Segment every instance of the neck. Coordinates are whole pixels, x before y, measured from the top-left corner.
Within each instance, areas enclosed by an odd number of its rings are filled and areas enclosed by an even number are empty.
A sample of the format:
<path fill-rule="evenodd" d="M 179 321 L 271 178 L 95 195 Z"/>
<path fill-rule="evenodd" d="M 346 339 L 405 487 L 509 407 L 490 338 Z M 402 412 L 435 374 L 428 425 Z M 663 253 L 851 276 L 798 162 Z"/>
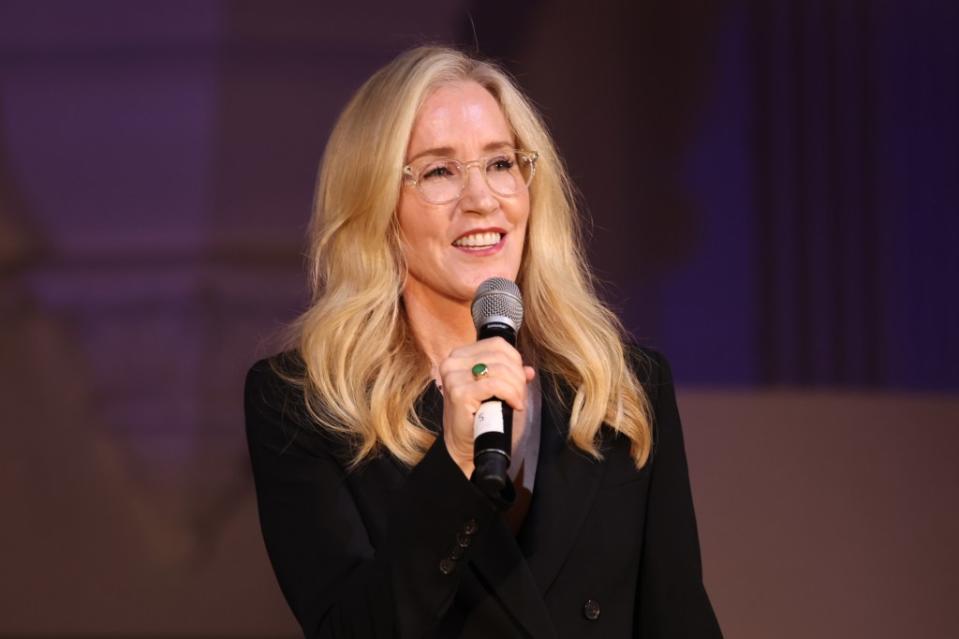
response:
<path fill-rule="evenodd" d="M 476 331 L 472 321 L 469 301 L 463 302 L 433 295 L 427 296 L 418 295 L 408 289 L 403 295 L 405 309 L 410 327 L 420 347 L 430 360 L 434 368 L 447 357 L 453 349 L 476 341 Z"/>

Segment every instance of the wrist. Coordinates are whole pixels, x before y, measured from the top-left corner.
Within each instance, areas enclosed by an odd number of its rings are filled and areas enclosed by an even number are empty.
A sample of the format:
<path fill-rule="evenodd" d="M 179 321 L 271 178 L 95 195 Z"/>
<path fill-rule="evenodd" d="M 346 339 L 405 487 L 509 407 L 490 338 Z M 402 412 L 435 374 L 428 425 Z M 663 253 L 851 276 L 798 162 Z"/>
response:
<path fill-rule="evenodd" d="M 465 447 L 467 450 L 444 438 L 444 442 L 448 453 L 453 461 L 461 470 L 467 478 L 471 477 L 474 467 L 472 446 Z"/>

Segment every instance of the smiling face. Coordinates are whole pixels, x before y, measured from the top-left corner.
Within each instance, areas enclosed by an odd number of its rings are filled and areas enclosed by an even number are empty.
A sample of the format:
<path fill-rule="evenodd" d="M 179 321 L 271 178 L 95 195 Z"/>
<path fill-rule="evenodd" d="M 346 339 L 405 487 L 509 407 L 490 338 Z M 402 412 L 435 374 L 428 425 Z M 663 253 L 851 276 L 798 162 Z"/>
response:
<path fill-rule="evenodd" d="M 515 195 L 505 197 L 492 192 L 483 177 L 484 166 L 474 165 L 467 169 L 468 181 L 460 198 L 440 205 L 428 203 L 410 181 L 404 182 L 397 211 L 408 274 L 404 297 L 408 304 L 420 302 L 436 308 L 441 302 L 470 303 L 478 285 L 487 278 L 497 276 L 515 280 L 519 272 L 530 205 L 527 187 L 520 187 Z M 479 84 L 469 81 L 444 85 L 434 91 L 424 102 L 415 120 L 405 159 L 416 167 L 428 164 L 431 159 L 454 158 L 464 163 L 490 156 L 515 146 L 514 137 L 503 113 L 494 97 Z"/>

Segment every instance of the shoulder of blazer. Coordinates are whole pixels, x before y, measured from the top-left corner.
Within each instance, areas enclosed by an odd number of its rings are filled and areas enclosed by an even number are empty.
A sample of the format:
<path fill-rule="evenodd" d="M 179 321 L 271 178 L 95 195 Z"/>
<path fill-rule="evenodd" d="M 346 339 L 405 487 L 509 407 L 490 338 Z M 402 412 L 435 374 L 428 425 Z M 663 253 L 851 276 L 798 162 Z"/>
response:
<path fill-rule="evenodd" d="M 249 370 L 246 377 L 244 396 L 248 428 L 253 427 L 275 429 L 280 432 L 262 433 L 272 439 L 282 437 L 284 447 L 298 446 L 317 454 L 330 454 L 344 462 L 352 457 L 352 443 L 347 437 L 334 433 L 316 423 L 306 407 L 303 390 L 287 378 L 302 375 L 303 361 L 291 350 L 257 361 Z"/>
<path fill-rule="evenodd" d="M 628 362 L 646 394 L 651 406 L 655 406 L 662 388 L 672 383 L 670 367 L 665 357 L 658 351 L 640 346 L 634 342 L 629 341 L 625 343 L 624 348 Z"/>
<path fill-rule="evenodd" d="M 639 346 L 631 341 L 625 345 L 629 361 L 647 397 L 651 420 L 653 444 L 651 452 L 650 461 L 654 460 L 657 456 L 660 441 L 662 437 L 661 429 L 668 426 L 663 423 L 664 417 L 664 412 L 668 412 L 670 404 L 675 412 L 675 399 L 671 369 L 668 361 L 665 356 L 655 350 Z"/>
<path fill-rule="evenodd" d="M 275 425 L 286 439 L 285 445 L 298 445 L 318 454 L 332 454 L 344 468 L 350 466 L 355 451 L 356 441 L 345 434 L 334 432 L 320 425 L 307 409 L 303 389 L 289 380 L 304 376 L 304 364 L 300 356 L 291 350 L 255 362 L 247 374 L 245 388 L 245 402 L 248 415 L 255 414 L 265 419 L 255 421 L 260 424 Z M 438 435 L 441 431 L 443 403 L 442 395 L 434 384 L 430 384 L 416 401 L 415 410 L 425 427 Z M 405 473 L 409 471 L 408 467 L 388 454 Z M 375 455 L 360 464 L 366 463 L 380 457 Z M 275 437 L 279 433 L 269 433 Z"/>

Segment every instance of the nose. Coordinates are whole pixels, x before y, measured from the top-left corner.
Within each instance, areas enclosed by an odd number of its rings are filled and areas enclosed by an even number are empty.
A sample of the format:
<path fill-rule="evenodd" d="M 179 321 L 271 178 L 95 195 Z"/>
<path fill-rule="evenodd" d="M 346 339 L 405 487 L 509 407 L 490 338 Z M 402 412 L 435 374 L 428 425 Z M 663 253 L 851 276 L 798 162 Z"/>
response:
<path fill-rule="evenodd" d="M 478 163 L 466 167 L 466 183 L 460 201 L 465 211 L 486 214 L 493 212 L 498 208 L 499 202 L 487 184 L 483 169 Z"/>

